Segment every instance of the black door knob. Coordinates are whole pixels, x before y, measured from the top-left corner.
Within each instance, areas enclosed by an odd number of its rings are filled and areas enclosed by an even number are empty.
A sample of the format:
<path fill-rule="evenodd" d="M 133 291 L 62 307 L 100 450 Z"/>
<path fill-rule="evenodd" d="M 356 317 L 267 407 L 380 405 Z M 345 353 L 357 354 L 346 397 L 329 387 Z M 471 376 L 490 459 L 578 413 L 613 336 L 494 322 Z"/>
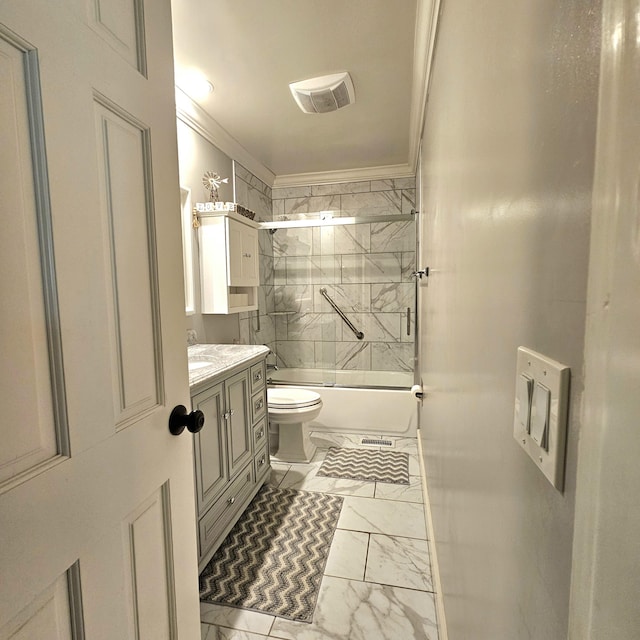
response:
<path fill-rule="evenodd" d="M 189 432 L 193 433 L 197 433 L 203 428 L 205 421 L 205 417 L 202 411 L 196 410 L 189 413 L 184 405 L 177 405 L 172 411 L 169 420 L 169 429 L 172 435 L 180 435 L 186 427 Z"/>

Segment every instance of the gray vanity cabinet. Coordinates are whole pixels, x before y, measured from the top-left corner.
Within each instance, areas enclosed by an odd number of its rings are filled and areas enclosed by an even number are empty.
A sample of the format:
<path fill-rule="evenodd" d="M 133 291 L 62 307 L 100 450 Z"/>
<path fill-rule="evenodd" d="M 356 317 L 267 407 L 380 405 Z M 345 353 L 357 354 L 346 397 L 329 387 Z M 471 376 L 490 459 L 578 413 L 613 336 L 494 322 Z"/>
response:
<path fill-rule="evenodd" d="M 226 487 L 228 480 L 226 447 L 225 400 L 224 385 L 220 383 L 192 397 L 192 408 L 203 411 L 205 418 L 205 427 L 194 436 L 194 461 L 197 507 L 198 513 L 203 514 L 219 496 Z"/>
<path fill-rule="evenodd" d="M 227 411 L 227 422 L 228 426 L 227 449 L 229 468 L 229 475 L 232 479 L 252 458 L 251 428 L 252 424 L 249 412 L 250 393 L 249 370 L 247 369 L 229 378 L 225 383 L 225 395 Z"/>
<path fill-rule="evenodd" d="M 267 477 L 270 469 L 266 439 L 266 413 L 265 360 L 264 356 L 211 379 L 210 383 L 199 384 L 192 398 L 192 408 L 204 411 L 205 427 L 194 436 L 194 464 L 198 526 L 200 571 L 204 567 Z"/>

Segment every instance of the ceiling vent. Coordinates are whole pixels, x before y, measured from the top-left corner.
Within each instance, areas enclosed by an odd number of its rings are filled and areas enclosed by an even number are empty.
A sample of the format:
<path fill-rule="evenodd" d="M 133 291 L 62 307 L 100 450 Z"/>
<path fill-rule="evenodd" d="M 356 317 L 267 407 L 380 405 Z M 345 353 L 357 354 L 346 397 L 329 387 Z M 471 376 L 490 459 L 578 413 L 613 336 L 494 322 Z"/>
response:
<path fill-rule="evenodd" d="M 289 87 L 296 102 L 302 111 L 306 113 L 325 113 L 338 110 L 355 102 L 355 93 L 351 78 L 348 72 L 328 75 L 309 79 L 294 83 L 290 83 Z"/>

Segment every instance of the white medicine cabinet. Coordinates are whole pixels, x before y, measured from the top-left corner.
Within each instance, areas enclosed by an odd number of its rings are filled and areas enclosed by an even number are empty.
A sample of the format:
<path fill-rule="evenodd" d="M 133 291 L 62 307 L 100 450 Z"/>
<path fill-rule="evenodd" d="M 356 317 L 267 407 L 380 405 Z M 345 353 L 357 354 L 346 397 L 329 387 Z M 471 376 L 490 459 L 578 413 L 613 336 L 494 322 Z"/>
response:
<path fill-rule="evenodd" d="M 209 314 L 230 314 L 258 309 L 259 261 L 258 234 L 258 224 L 249 219 L 234 212 L 224 213 L 200 214 L 199 242 L 200 246 L 200 265 L 202 313 Z"/>

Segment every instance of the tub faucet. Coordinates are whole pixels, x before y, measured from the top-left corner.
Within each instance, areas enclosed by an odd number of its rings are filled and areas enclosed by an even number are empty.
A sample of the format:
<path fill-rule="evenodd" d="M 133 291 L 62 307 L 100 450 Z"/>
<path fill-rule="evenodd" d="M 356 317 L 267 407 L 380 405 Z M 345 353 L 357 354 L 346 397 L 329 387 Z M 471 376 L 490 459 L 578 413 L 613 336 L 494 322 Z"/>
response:
<path fill-rule="evenodd" d="M 267 371 L 271 370 L 275 370 L 275 371 L 279 370 L 278 366 L 275 364 L 267 363 L 266 366 Z"/>

